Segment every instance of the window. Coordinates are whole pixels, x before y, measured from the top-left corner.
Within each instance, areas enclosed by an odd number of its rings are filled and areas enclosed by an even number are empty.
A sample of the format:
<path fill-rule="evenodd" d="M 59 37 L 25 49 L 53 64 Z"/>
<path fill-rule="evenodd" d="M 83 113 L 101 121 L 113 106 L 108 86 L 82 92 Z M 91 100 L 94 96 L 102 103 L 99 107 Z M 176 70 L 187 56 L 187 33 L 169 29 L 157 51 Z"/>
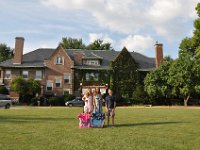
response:
<path fill-rule="evenodd" d="M 5 73 L 5 79 L 11 79 L 11 70 L 6 70 Z"/>
<path fill-rule="evenodd" d="M 41 80 L 42 78 L 42 71 L 36 71 L 35 79 L 37 80 Z"/>
<path fill-rule="evenodd" d="M 69 73 L 65 73 L 64 76 L 64 81 L 65 85 L 66 83 L 70 83 L 70 74 Z"/>
<path fill-rule="evenodd" d="M 64 95 L 66 95 L 71 94 L 71 90 L 69 89 L 64 89 Z"/>
<path fill-rule="evenodd" d="M 62 87 L 61 86 L 62 81 L 61 78 L 56 78 L 55 83 L 56 87 L 58 88 Z"/>
<path fill-rule="evenodd" d="M 86 81 L 98 81 L 99 79 L 99 74 L 97 73 L 86 73 Z"/>
<path fill-rule="evenodd" d="M 55 64 L 63 64 L 63 58 L 61 57 L 57 57 L 55 61 Z"/>
<path fill-rule="evenodd" d="M 25 79 L 28 79 L 28 71 L 23 71 L 22 73 L 22 77 Z"/>
<path fill-rule="evenodd" d="M 99 60 L 85 60 L 82 62 L 86 65 L 88 65 L 99 66 L 100 64 Z"/>
<path fill-rule="evenodd" d="M 53 91 L 53 82 L 51 81 L 47 81 L 46 89 L 48 92 Z"/>
<path fill-rule="evenodd" d="M 89 81 L 90 79 L 90 73 L 86 73 L 86 81 Z"/>
<path fill-rule="evenodd" d="M 99 61 L 97 60 L 87 60 L 87 64 L 90 65 L 99 65 Z"/>

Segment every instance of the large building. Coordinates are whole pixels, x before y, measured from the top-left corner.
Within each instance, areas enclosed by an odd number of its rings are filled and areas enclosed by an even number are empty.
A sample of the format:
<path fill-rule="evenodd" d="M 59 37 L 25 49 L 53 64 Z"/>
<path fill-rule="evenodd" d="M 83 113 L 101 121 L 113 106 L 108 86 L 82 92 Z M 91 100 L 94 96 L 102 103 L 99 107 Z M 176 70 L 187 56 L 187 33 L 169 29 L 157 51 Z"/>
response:
<path fill-rule="evenodd" d="M 31 78 L 41 81 L 41 95 L 63 95 L 65 92 L 76 95 L 80 94 L 80 87 L 83 89 L 89 86 L 93 88 L 97 86 L 101 87 L 102 92 L 105 91 L 106 86 L 109 84 L 111 67 L 111 63 L 120 53 L 120 51 L 93 50 L 86 50 L 80 49 L 76 50 L 72 49 L 63 49 L 60 45 L 56 49 L 48 48 L 40 48 L 28 53 L 23 55 L 24 39 L 23 37 L 16 37 L 14 58 L 5 61 L 0 64 L 1 69 L 0 84 L 5 86 L 9 89 L 12 79 L 17 76 L 21 76 L 26 79 Z M 131 55 L 139 65 L 138 72 L 147 72 L 159 66 L 160 63 L 162 62 L 163 56 L 162 44 L 155 44 L 156 57 L 154 58 L 148 57 L 136 52 L 130 52 Z M 14 96 L 13 92 L 10 97 Z"/>

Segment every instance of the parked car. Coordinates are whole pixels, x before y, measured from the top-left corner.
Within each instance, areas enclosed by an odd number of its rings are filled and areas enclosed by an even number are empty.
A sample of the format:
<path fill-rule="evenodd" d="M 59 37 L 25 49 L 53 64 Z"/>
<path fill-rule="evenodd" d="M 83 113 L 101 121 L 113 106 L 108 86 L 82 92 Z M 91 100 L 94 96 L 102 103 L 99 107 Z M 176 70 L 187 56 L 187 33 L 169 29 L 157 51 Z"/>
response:
<path fill-rule="evenodd" d="M 80 106 L 80 107 L 84 105 L 84 102 L 83 102 L 81 97 L 78 97 L 76 98 L 71 101 L 67 101 L 65 104 L 65 105 L 70 107 L 75 106 Z"/>
<path fill-rule="evenodd" d="M 4 95 L 0 94 L 0 107 L 4 107 L 5 109 L 9 109 L 12 104 L 12 102 L 10 98 L 6 95 Z"/>

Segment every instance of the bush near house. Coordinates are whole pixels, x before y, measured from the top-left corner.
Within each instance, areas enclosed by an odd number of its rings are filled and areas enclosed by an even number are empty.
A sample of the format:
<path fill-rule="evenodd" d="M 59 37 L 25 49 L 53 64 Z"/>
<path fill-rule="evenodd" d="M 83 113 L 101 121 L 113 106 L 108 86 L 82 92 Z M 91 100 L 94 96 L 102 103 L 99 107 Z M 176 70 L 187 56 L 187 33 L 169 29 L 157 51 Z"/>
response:
<path fill-rule="evenodd" d="M 4 86 L 0 86 L 0 94 L 9 95 L 9 93 L 8 89 Z"/>
<path fill-rule="evenodd" d="M 64 106 L 65 104 L 65 102 L 69 101 L 75 98 L 73 95 L 69 94 L 65 94 L 64 96 L 54 96 L 49 98 L 48 101 L 51 106 Z"/>

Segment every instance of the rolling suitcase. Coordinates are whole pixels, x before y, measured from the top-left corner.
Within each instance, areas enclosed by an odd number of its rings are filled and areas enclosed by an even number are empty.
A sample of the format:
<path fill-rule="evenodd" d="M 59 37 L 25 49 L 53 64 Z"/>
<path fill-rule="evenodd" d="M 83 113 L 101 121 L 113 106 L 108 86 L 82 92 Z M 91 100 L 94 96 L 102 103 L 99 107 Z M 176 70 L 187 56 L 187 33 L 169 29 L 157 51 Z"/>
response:
<path fill-rule="evenodd" d="M 97 113 L 93 113 L 91 117 L 91 124 L 90 122 L 91 126 L 91 127 L 96 128 L 103 128 L 104 124 L 105 114 L 100 112 L 95 112 Z M 99 106 L 99 111 L 100 109 L 100 104 Z"/>
<path fill-rule="evenodd" d="M 93 113 L 91 117 L 91 124 L 90 122 L 91 126 L 91 127 L 96 128 L 103 128 L 104 124 L 104 120 L 105 116 L 103 113 Z"/>

